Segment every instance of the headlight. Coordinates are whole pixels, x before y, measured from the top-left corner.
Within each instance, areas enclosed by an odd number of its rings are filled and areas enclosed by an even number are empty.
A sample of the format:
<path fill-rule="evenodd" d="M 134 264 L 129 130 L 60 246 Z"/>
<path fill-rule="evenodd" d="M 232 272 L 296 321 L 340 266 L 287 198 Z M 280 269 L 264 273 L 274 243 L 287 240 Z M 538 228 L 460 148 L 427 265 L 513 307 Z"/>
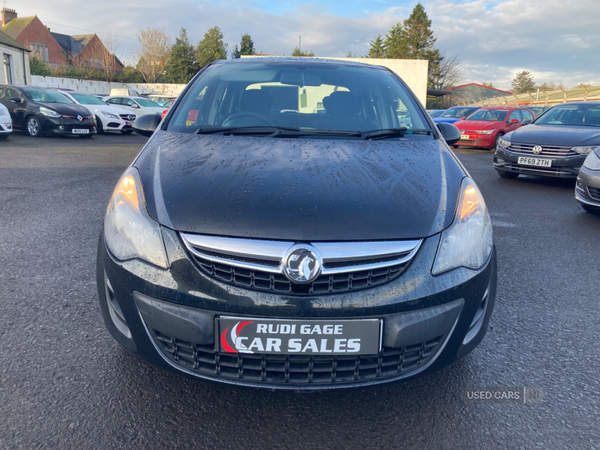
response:
<path fill-rule="evenodd" d="M 502 138 L 501 137 L 498 141 L 498 147 L 504 149 L 509 148 L 511 144 L 512 143 Z"/>
<path fill-rule="evenodd" d="M 600 148 L 599 146 L 580 146 L 576 147 L 571 148 L 573 151 L 582 155 L 586 155 Z"/>
<path fill-rule="evenodd" d="M 476 270 L 482 267 L 492 253 L 493 243 L 491 219 L 482 196 L 475 183 L 469 178 L 465 178 L 462 183 L 460 196 L 454 220 L 451 226 L 443 232 L 432 271 L 433 275 L 437 275 L 459 267 L 464 267 Z"/>
<path fill-rule="evenodd" d="M 121 118 L 117 115 L 112 113 L 101 111 L 102 114 L 109 118 L 115 119 L 119 119 Z"/>
<path fill-rule="evenodd" d="M 591 170 L 600 170 L 600 158 L 597 151 L 590 153 L 585 160 L 583 164 L 583 168 L 584 167 Z"/>
<path fill-rule="evenodd" d="M 496 130 L 475 130 L 475 133 L 480 134 L 488 135 L 493 133 Z"/>
<path fill-rule="evenodd" d="M 167 268 L 168 264 L 159 224 L 150 218 L 146 210 L 144 198 L 138 173 L 136 169 L 131 166 L 123 175 L 114 191 L 107 210 L 104 223 L 104 232 L 106 244 L 114 256 L 121 260 L 126 260 L 138 258 L 163 268 Z"/>
<path fill-rule="evenodd" d="M 55 111 L 45 107 L 41 106 L 40 109 L 40 113 L 43 115 L 50 117 L 56 118 L 61 117 L 61 114 L 60 114 Z"/>

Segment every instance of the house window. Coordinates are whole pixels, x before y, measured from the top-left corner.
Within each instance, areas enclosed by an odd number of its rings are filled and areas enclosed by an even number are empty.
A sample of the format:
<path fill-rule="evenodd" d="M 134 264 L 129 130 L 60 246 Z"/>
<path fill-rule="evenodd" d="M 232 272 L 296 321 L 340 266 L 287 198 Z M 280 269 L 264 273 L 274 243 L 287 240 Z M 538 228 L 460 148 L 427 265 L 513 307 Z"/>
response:
<path fill-rule="evenodd" d="M 31 42 L 30 47 L 34 54 L 40 59 L 44 62 L 49 62 L 49 46 L 45 44 L 35 43 Z"/>
<path fill-rule="evenodd" d="M 5 79 L 6 84 L 13 84 L 12 69 L 11 60 L 11 56 L 7 54 L 3 54 L 4 67 Z"/>

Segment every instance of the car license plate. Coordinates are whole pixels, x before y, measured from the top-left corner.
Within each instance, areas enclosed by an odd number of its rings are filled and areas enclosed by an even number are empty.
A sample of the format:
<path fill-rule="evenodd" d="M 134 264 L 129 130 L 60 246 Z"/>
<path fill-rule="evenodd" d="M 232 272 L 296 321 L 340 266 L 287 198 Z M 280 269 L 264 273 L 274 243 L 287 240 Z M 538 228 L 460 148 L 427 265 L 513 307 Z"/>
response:
<path fill-rule="evenodd" d="M 72 129 L 72 133 L 75 134 L 89 134 L 89 129 Z"/>
<path fill-rule="evenodd" d="M 521 165 L 537 166 L 544 167 L 551 167 L 552 164 L 552 160 L 550 159 L 533 158 L 527 157 L 519 157 L 518 160 L 518 164 Z"/>
<path fill-rule="evenodd" d="M 462 134 L 460 139 L 463 140 L 468 140 L 470 139 L 470 135 L 468 135 Z"/>
<path fill-rule="evenodd" d="M 223 316 L 216 319 L 216 328 L 218 332 L 218 340 L 217 347 L 219 351 L 228 353 L 300 355 L 369 355 L 378 354 L 381 349 L 382 319 L 330 320 L 295 320 L 248 318 Z"/>
<path fill-rule="evenodd" d="M 131 126 L 133 125 L 133 121 L 126 121 L 126 125 Z"/>

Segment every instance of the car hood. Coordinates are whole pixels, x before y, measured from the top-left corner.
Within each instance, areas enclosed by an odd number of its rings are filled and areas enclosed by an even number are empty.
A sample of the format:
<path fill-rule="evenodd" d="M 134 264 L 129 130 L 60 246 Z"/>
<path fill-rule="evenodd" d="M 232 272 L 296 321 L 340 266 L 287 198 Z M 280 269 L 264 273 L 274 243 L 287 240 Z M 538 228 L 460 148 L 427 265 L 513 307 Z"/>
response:
<path fill-rule="evenodd" d="M 507 135 L 507 139 L 511 139 L 511 142 L 527 144 L 560 146 L 593 145 L 600 145 L 600 128 L 587 126 L 582 127 L 562 125 L 545 125 L 531 124 L 531 125 L 520 128 Z"/>
<path fill-rule="evenodd" d="M 90 110 L 83 106 L 78 104 L 72 103 L 62 103 L 40 102 L 35 102 L 39 106 L 43 106 L 64 115 L 91 115 Z"/>
<path fill-rule="evenodd" d="M 437 117 L 433 119 L 435 123 L 454 123 L 460 120 L 460 118 L 450 117 Z"/>
<path fill-rule="evenodd" d="M 199 135 L 158 131 L 134 164 L 139 171 L 149 214 L 165 226 L 179 231 L 224 236 L 301 241 L 331 241 L 408 239 L 425 237 L 440 232 L 452 222 L 461 180 L 465 174 L 446 146 L 439 141 L 366 141 L 319 139 L 293 139 Z"/>
<path fill-rule="evenodd" d="M 127 115 L 136 114 L 132 112 L 123 108 L 115 107 L 114 107 L 110 105 L 87 105 L 86 107 L 94 111 L 99 111 L 111 113 L 119 115 L 123 114 Z"/>
<path fill-rule="evenodd" d="M 481 130 L 498 129 L 502 127 L 506 123 L 502 122 L 482 121 L 470 120 L 466 121 L 462 120 L 453 124 L 461 130 L 467 130 L 471 131 L 476 130 Z"/>

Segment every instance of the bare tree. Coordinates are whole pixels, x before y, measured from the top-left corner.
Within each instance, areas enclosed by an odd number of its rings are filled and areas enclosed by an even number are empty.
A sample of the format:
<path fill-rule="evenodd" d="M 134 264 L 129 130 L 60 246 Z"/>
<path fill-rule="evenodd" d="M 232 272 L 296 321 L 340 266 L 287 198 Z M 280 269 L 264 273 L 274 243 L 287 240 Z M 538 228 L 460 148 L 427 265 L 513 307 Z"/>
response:
<path fill-rule="evenodd" d="M 118 36 L 111 31 L 113 30 L 109 30 L 100 36 L 99 37 L 101 44 L 95 53 L 95 57 L 97 58 L 99 67 L 104 73 L 106 81 L 110 81 L 111 77 L 114 76 L 115 72 L 119 66 L 117 62 L 117 53 L 119 50 L 121 43 Z"/>
<path fill-rule="evenodd" d="M 430 64 L 429 82 L 428 84 L 431 89 L 443 89 L 458 85 L 462 82 L 464 76 L 460 64 L 460 60 L 457 55 L 449 57 L 445 55 L 441 55 L 441 61 L 437 64 L 434 65 Z"/>
<path fill-rule="evenodd" d="M 169 59 L 171 47 L 171 38 L 165 33 L 164 29 L 149 27 L 139 31 L 137 37 L 139 45 L 135 53 L 138 59 L 137 68 L 147 83 L 155 83 L 163 73 Z"/>

